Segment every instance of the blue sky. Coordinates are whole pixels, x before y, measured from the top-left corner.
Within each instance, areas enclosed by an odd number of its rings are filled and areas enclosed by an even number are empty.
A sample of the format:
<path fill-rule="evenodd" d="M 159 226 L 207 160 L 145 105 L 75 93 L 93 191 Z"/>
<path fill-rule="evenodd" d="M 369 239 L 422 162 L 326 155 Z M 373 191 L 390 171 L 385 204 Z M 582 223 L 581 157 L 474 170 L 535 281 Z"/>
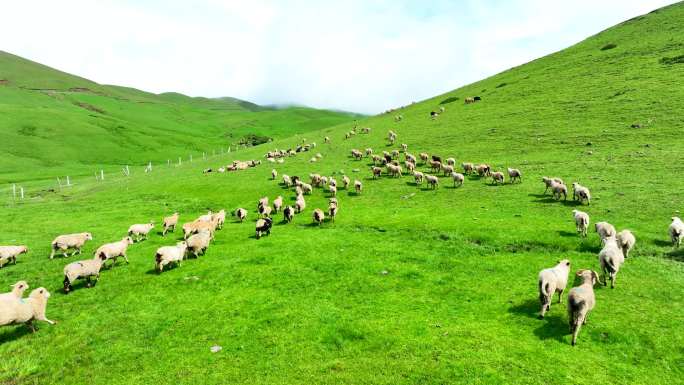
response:
<path fill-rule="evenodd" d="M 232 96 L 263 104 L 298 104 L 368 113 L 375 113 L 439 94 L 564 48 L 619 22 L 675 2 L 671 0 L 513 0 L 417 1 L 285 1 L 251 0 L 139 1 L 85 0 L 51 1 L 22 0 L 3 3 L 3 21 L 0 25 L 0 49 L 103 83 L 130 86 L 153 92 L 175 91 L 194 96 Z"/>

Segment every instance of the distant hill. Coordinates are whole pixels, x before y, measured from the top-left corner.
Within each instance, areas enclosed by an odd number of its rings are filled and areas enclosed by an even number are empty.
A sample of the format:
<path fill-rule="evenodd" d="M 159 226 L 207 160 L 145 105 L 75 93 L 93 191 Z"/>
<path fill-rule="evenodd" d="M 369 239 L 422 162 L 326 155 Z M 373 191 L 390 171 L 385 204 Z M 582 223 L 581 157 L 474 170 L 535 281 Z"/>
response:
<path fill-rule="evenodd" d="M 4 143 L 10 143 L 4 157 L 0 159 L 0 182 L 19 181 L 28 177 L 25 168 L 33 168 L 32 177 L 65 173 L 90 173 L 94 166 L 137 164 L 149 161 L 162 162 L 193 153 L 197 156 L 233 146 L 246 137 L 281 138 L 353 120 L 361 115 L 302 107 L 282 108 L 264 107 L 232 97 L 214 98 L 192 97 L 173 92 L 154 94 L 132 88 L 99 84 L 5 52 L 0 51 L 0 131 Z M 35 169 L 45 171 L 36 174 Z"/>

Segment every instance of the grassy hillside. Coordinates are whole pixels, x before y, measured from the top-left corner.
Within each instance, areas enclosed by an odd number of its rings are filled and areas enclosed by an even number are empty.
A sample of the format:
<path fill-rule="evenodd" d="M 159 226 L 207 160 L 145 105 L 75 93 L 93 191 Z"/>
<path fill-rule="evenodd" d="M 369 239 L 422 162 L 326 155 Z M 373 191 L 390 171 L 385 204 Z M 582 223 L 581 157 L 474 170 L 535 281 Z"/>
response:
<path fill-rule="evenodd" d="M 358 116 L 351 114 L 306 108 L 271 109 L 233 98 L 194 98 L 176 93 L 153 94 L 126 87 L 101 85 L 0 51 L 0 131 L 4 143 L 10 143 L 0 161 L 0 184 L 44 178 L 50 179 L 67 174 L 91 174 L 99 168 L 119 169 L 126 164 L 166 163 L 168 159 L 186 158 L 228 149 L 248 134 L 281 138 L 328 126 L 351 121 Z"/>
<path fill-rule="evenodd" d="M 52 291 L 47 313 L 58 325 L 41 324 L 35 335 L 20 326 L 0 328 L 0 381 L 13 384 L 244 383 L 437 384 L 441 383 L 578 384 L 668 384 L 682 382 L 684 355 L 683 250 L 673 250 L 666 233 L 671 218 L 684 208 L 682 116 L 684 65 L 674 58 L 684 55 L 682 42 L 684 5 L 678 4 L 618 25 L 565 50 L 400 111 L 404 119 L 396 124 L 391 114 L 364 119 L 359 125 L 372 127 L 371 133 L 343 140 L 350 123 L 307 133 L 305 138 L 317 141 L 322 160 L 312 164 L 304 153 L 275 166 L 280 174 L 307 176 L 312 172 L 362 179 L 363 194 L 339 191 L 340 211 L 335 224 L 311 225 L 312 209 L 327 207 L 328 194 L 318 188 L 307 200 L 307 209 L 289 225 L 277 221 L 269 237 L 253 239 L 256 199 L 281 195 L 292 205 L 294 192 L 269 179 L 272 163 L 235 173 L 202 175 L 203 167 L 262 156 L 270 148 L 287 148 L 301 142 L 299 135 L 203 162 L 155 169 L 153 173 L 86 183 L 12 203 L 6 200 L 0 216 L 0 244 L 25 243 L 31 252 L 0 271 L 0 287 L 23 279 Z M 57 234 L 91 230 L 95 239 L 84 247 L 85 258 L 101 243 L 121 239 L 128 226 L 179 211 L 183 223 L 210 209 L 250 209 L 249 221 L 240 224 L 230 217 L 206 255 L 158 275 L 153 270 L 153 255 L 158 246 L 174 244 L 181 232 L 162 238 L 158 233 L 129 249 L 130 264 L 104 271 L 96 288 L 88 289 L 79 284 L 71 295 L 61 294 L 62 268 L 76 258 L 48 260 L 50 240 Z M 537 273 L 568 257 L 576 269 L 598 269 L 599 239 L 593 231 L 585 241 L 576 235 L 570 211 L 580 206 L 570 200 L 557 202 L 543 194 L 542 175 L 581 182 L 593 191 L 592 205 L 582 207 L 594 222 L 604 220 L 635 232 L 638 245 L 619 273 L 616 289 L 595 287 L 597 303 L 574 348 L 570 344 L 565 306 L 554 303 L 545 320 L 538 320 Z M 355 161 L 348 156 L 351 149 L 392 150 L 385 137 L 391 128 L 412 153 L 426 152 L 465 161 L 490 163 L 497 170 L 517 166 L 524 173 L 522 184 L 497 186 L 472 176 L 459 188 L 452 188 L 446 177 L 437 191 L 414 185 L 412 177 L 370 179 L 369 160 Z M 446 111 L 433 121 L 428 114 L 444 103 Z M 480 95 L 483 101 L 465 106 L 463 97 Z M 209 351 L 214 344 L 223 347 L 219 353 Z M 325 135 L 332 137 L 332 144 L 322 144 Z"/>

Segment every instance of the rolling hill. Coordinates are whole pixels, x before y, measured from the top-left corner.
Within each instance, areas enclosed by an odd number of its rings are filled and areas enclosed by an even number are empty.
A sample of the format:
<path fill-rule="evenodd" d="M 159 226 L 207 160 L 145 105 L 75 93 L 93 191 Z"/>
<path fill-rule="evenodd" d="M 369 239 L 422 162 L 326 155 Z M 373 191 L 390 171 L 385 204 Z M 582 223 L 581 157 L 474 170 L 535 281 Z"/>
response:
<path fill-rule="evenodd" d="M 431 99 L 357 122 L 372 131 L 345 139 L 353 124 L 344 123 L 278 139 L 273 142 L 179 167 L 159 167 L 146 175 L 138 166 L 130 177 L 83 181 L 70 188 L 48 190 L 37 183 L 22 202 L 1 198 L 0 244 L 26 244 L 31 251 L 0 271 L 0 286 L 22 279 L 53 292 L 46 315 L 60 322 L 53 326 L 41 323 L 35 335 L 22 326 L 0 328 L 0 381 L 15 384 L 88 383 L 96 384 L 181 383 L 436 384 L 440 383 L 517 384 L 572 383 L 669 384 L 682 382 L 684 353 L 683 251 L 672 247 L 666 231 L 671 219 L 684 209 L 683 151 L 684 45 L 677 37 L 684 34 L 684 4 L 680 3 L 631 19 L 564 50 Z M 230 217 L 205 255 L 157 275 L 153 269 L 155 249 L 181 239 L 180 230 L 164 238 L 155 231 L 148 240 L 129 246 L 128 263 L 105 270 L 94 289 L 79 283 L 70 295 L 61 292 L 63 266 L 81 256 L 48 260 L 51 240 L 58 234 L 91 231 L 94 238 L 84 249 L 84 259 L 100 244 L 121 239 L 129 226 L 179 211 L 183 223 L 211 210 L 240 208 L 251 211 L 243 224 Z M 574 347 L 570 345 L 566 305 L 554 302 L 545 319 L 538 319 L 537 273 L 566 257 L 572 261 L 572 270 L 598 269 L 599 239 L 593 230 L 585 240 L 575 233 L 572 209 L 587 211 L 593 223 L 604 220 L 635 233 L 638 244 L 619 272 L 616 289 L 596 285 L 596 304 Z M 496 171 L 515 166 L 523 172 L 523 183 L 498 185 L 471 175 L 456 189 L 445 176 L 436 190 L 416 185 L 412 177 L 371 179 L 371 159 L 353 160 L 350 149 L 392 150 L 405 143 L 412 154 L 426 152 L 462 162 L 489 163 Z M 294 204 L 295 192 L 270 179 L 272 167 L 282 174 L 306 176 L 315 172 L 341 179 L 343 173 L 364 183 L 361 195 L 341 188 L 338 193 L 340 211 L 334 223 L 312 224 L 312 209 L 328 207 L 329 194 L 319 187 L 307 198 L 307 209 L 287 225 L 278 213 L 270 236 L 254 240 L 255 207 L 259 197 L 283 195 L 286 204 Z M 311 152 L 238 172 L 202 174 L 202 170 L 236 160 L 261 158 L 267 150 L 292 147 L 304 141 L 317 141 L 321 159 L 310 163 Z M 593 197 L 590 206 L 545 196 L 541 176 L 555 176 L 590 187 Z M 389 129 L 399 134 L 396 145 L 386 142 Z M 36 153 L 52 150 L 40 142 L 29 148 Z M 78 100 L 90 103 L 99 96 L 78 94 Z M 464 98 L 478 95 L 483 100 L 465 105 Z M 161 131 L 170 123 L 163 119 L 154 123 Z M 434 120 L 429 115 L 440 107 L 446 110 Z"/>
<path fill-rule="evenodd" d="M 98 168 L 118 169 L 127 164 L 166 163 L 168 159 L 187 158 L 192 154 L 201 157 L 203 152 L 212 154 L 235 146 L 248 136 L 260 136 L 266 138 L 281 138 L 356 119 L 361 115 L 301 107 L 280 109 L 264 107 L 234 98 L 214 98 L 190 97 L 177 93 L 165 93 L 158 95 L 126 87 L 103 85 L 0 51 L 0 130 L 4 143 L 10 144 L 0 162 L 0 183 L 16 182 L 72 174 L 92 174 Z"/>

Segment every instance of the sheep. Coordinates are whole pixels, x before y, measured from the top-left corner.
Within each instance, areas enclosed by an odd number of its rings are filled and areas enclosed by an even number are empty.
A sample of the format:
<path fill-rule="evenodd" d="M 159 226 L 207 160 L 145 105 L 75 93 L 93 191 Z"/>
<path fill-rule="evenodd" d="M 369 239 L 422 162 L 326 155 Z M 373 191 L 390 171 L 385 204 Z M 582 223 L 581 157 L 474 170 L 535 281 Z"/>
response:
<path fill-rule="evenodd" d="M 455 158 L 451 157 L 446 159 L 446 164 L 450 166 L 455 166 L 456 161 Z"/>
<path fill-rule="evenodd" d="M 260 198 L 257 205 L 257 209 L 259 209 L 259 207 L 268 206 L 269 204 L 269 198 L 267 197 L 264 197 Z"/>
<path fill-rule="evenodd" d="M 419 156 L 421 160 L 424 164 L 426 164 L 429 158 L 429 154 L 423 152 L 419 154 Z"/>
<path fill-rule="evenodd" d="M 135 224 L 130 226 L 128 230 L 128 236 L 134 238 L 135 243 L 142 240 L 146 240 L 150 231 L 155 227 L 154 222 L 151 222 L 147 224 Z"/>
<path fill-rule="evenodd" d="M 278 213 L 281 209 L 283 205 L 283 198 L 282 196 L 278 196 L 273 202 L 273 208 L 275 213 Z"/>
<path fill-rule="evenodd" d="M 325 186 L 328 184 L 328 178 L 326 176 L 322 176 L 320 180 L 320 187 L 324 187 Z"/>
<path fill-rule="evenodd" d="M 363 157 L 363 153 L 360 151 L 356 149 L 352 149 L 351 152 L 352 157 L 356 160 L 361 160 Z"/>
<path fill-rule="evenodd" d="M 587 187 L 583 186 L 576 182 L 575 181 L 572 185 L 573 189 L 573 200 L 579 200 L 580 202 L 581 203 L 586 201 L 587 204 L 590 204 L 591 196 L 589 189 Z"/>
<path fill-rule="evenodd" d="M 577 210 L 572 210 L 572 211 L 576 226 L 576 231 L 581 234 L 582 237 L 586 238 L 589 225 L 590 221 L 589 215 L 585 212 Z"/>
<path fill-rule="evenodd" d="M 218 229 L 222 229 L 223 226 L 225 222 L 226 213 L 224 209 L 221 209 L 219 212 L 214 214 L 213 217 L 213 221 L 215 221 Z"/>
<path fill-rule="evenodd" d="M 586 323 L 588 314 L 595 307 L 595 297 L 593 287 L 599 280 L 598 274 L 594 271 L 590 270 L 580 270 L 575 274 L 582 279 L 582 283 L 578 286 L 571 289 L 568 296 L 568 316 L 570 331 L 572 334 L 572 346 L 575 346 L 578 334 L 582 325 Z"/>
<path fill-rule="evenodd" d="M 444 174 L 444 176 L 448 176 L 452 173 L 454 172 L 454 168 L 452 165 L 444 164 L 442 166 L 442 170 Z"/>
<path fill-rule="evenodd" d="M 356 195 L 361 194 L 362 190 L 362 182 L 358 180 L 355 180 L 354 184 Z"/>
<path fill-rule="evenodd" d="M 565 185 L 564 181 L 560 178 L 556 178 L 542 177 L 542 181 L 543 181 L 545 185 L 545 189 L 544 194 L 551 188 L 552 188 L 552 183 L 555 182 L 559 184 Z"/>
<path fill-rule="evenodd" d="M 282 184 L 288 187 L 292 186 L 292 181 L 290 177 L 286 174 L 282 175 Z"/>
<path fill-rule="evenodd" d="M 180 213 L 176 212 L 175 213 L 168 217 L 164 217 L 162 221 L 163 231 L 161 236 L 165 236 L 167 232 L 174 232 L 179 219 L 179 214 Z"/>
<path fill-rule="evenodd" d="M 256 239 L 260 239 L 261 236 L 265 234 L 270 236 L 270 231 L 272 224 L 272 219 L 270 218 L 264 218 L 262 219 L 258 219 L 255 226 L 255 235 Z"/>
<path fill-rule="evenodd" d="M 89 288 L 93 286 L 90 278 L 94 276 L 96 278 L 96 282 L 99 281 L 100 271 L 107 257 L 102 254 L 100 254 L 91 259 L 79 261 L 66 265 L 63 271 L 65 276 L 63 283 L 64 292 L 68 294 L 73 289 L 72 285 L 77 278 L 86 279 L 86 286 Z"/>
<path fill-rule="evenodd" d="M 313 189 L 311 185 L 310 184 L 302 183 L 301 189 L 302 187 L 302 192 L 305 194 L 311 194 Z"/>
<path fill-rule="evenodd" d="M 423 181 L 424 177 L 424 175 L 422 172 L 418 171 L 414 171 L 413 174 L 416 185 L 421 185 Z"/>
<path fill-rule="evenodd" d="M 321 153 L 317 153 L 316 152 L 315 157 L 320 160 L 321 158 L 322 160 L 322 155 Z"/>
<path fill-rule="evenodd" d="M 443 113 L 445 112 L 445 108 L 444 106 L 440 106 L 439 111 L 441 112 L 439 113 Z"/>
<path fill-rule="evenodd" d="M 405 165 L 408 172 L 412 172 L 415 171 L 415 164 L 410 161 L 405 161 Z"/>
<path fill-rule="evenodd" d="M 29 288 L 28 282 L 21 280 L 15 283 L 16 284 L 11 285 L 12 289 L 10 292 L 0 294 L 0 301 L 13 300 L 20 300 L 23 296 L 24 292 Z"/>
<path fill-rule="evenodd" d="M 273 210 L 272 210 L 271 206 L 261 206 L 259 212 L 264 218 L 269 217 L 270 217 Z"/>
<path fill-rule="evenodd" d="M 325 215 L 324 213 L 321 209 L 317 208 L 313 211 L 313 221 L 319 225 L 320 226 L 324 220 L 325 219 Z"/>
<path fill-rule="evenodd" d="M 409 153 L 405 153 L 405 161 L 413 163 L 414 165 L 417 164 L 417 161 L 415 156 Z"/>
<path fill-rule="evenodd" d="M 511 184 L 515 182 L 516 180 L 521 183 L 522 181 L 522 175 L 519 169 L 510 168 L 506 168 L 509 176 L 509 180 Z"/>
<path fill-rule="evenodd" d="M 401 177 L 402 175 L 402 170 L 401 166 L 397 165 L 389 164 L 387 165 L 388 173 L 393 177 Z"/>
<path fill-rule="evenodd" d="M 329 187 L 329 191 L 331 195 L 332 196 L 336 196 L 337 190 L 336 186 L 330 185 Z"/>
<path fill-rule="evenodd" d="M 53 326 L 56 322 L 48 319 L 45 314 L 46 312 L 47 301 L 51 294 L 45 288 L 41 287 L 32 291 L 28 298 L 20 301 L 4 301 L 0 302 L 0 326 L 19 324 L 26 324 L 34 333 L 36 329 L 33 324 L 33 320 L 40 321 L 44 321 Z"/>
<path fill-rule="evenodd" d="M 68 257 L 67 253 L 68 249 L 75 249 L 71 256 L 75 255 L 76 253 L 81 254 L 81 249 L 87 241 L 93 239 L 91 233 L 87 232 L 83 233 L 69 234 L 65 235 L 61 235 L 57 237 L 52 241 L 51 246 L 52 251 L 51 252 L 50 259 L 53 259 L 56 251 L 61 249 L 64 257 Z"/>
<path fill-rule="evenodd" d="M 238 218 L 241 223 L 243 222 L 247 215 L 247 210 L 246 210 L 242 208 L 238 208 L 235 212 L 235 216 Z"/>
<path fill-rule="evenodd" d="M 218 225 L 218 221 L 216 220 L 210 222 L 197 221 L 186 223 L 182 226 L 184 235 L 184 239 L 187 240 L 190 235 L 195 234 L 202 230 L 206 230 L 210 231 L 213 235 Z"/>
<path fill-rule="evenodd" d="M 551 188 L 551 189 L 553 193 L 553 198 L 557 200 L 560 200 L 560 196 L 562 195 L 564 196 L 564 200 L 567 200 L 567 186 L 561 183 L 557 183 L 556 181 L 552 181 Z"/>
<path fill-rule="evenodd" d="M 343 175 L 342 180 L 343 184 L 343 188 L 346 189 L 347 189 L 350 183 L 351 182 L 349 177 L 345 175 Z"/>
<path fill-rule="evenodd" d="M 187 243 L 187 251 L 192 252 L 196 259 L 200 255 L 204 255 L 209 245 L 212 238 L 211 233 L 207 230 L 202 230 L 188 238 Z"/>
<path fill-rule="evenodd" d="M 272 180 L 275 180 L 277 178 L 278 174 L 278 173 L 276 169 L 272 169 L 271 174 Z"/>
<path fill-rule="evenodd" d="M 618 233 L 616 238 L 618 245 L 622 250 L 624 257 L 627 258 L 629 257 L 629 253 L 635 245 L 636 241 L 635 237 L 630 230 L 623 230 Z"/>
<path fill-rule="evenodd" d="M 371 148 L 366 148 L 365 150 L 365 154 L 367 157 L 371 157 L 373 153 L 373 149 Z"/>
<path fill-rule="evenodd" d="M 284 220 L 288 223 L 291 222 L 294 216 L 295 209 L 291 206 L 286 206 L 283 211 Z"/>
<path fill-rule="evenodd" d="M 678 248 L 681 244 L 684 237 L 684 222 L 678 217 L 672 217 L 671 219 L 672 221 L 668 229 L 668 232 L 670 236 L 671 241 L 674 247 Z"/>
<path fill-rule="evenodd" d="M 435 189 L 438 187 L 439 183 L 439 178 L 436 176 L 425 174 L 424 176 L 428 185 L 433 189 Z"/>
<path fill-rule="evenodd" d="M 0 268 L 7 264 L 11 262 L 16 265 L 16 259 L 18 255 L 24 254 L 28 252 L 27 246 L 23 245 L 17 246 L 0 246 Z"/>
<path fill-rule="evenodd" d="M 441 162 L 434 160 L 430 160 L 429 163 L 430 167 L 432 172 L 437 172 L 441 169 L 442 165 Z"/>
<path fill-rule="evenodd" d="M 302 211 L 306 208 L 306 203 L 303 195 L 298 195 L 295 202 L 295 207 L 296 213 L 300 213 Z"/>
<path fill-rule="evenodd" d="M 467 97 L 465 98 L 464 99 L 464 103 L 467 104 L 475 103 L 475 99 L 472 97 Z"/>
<path fill-rule="evenodd" d="M 301 186 L 297 186 L 296 185 L 295 190 L 296 195 L 303 195 L 303 188 L 302 190 Z"/>
<path fill-rule="evenodd" d="M 599 254 L 599 260 L 602 271 L 604 275 L 604 286 L 607 286 L 607 279 L 610 278 L 611 282 L 611 288 L 614 288 L 615 284 L 616 276 L 621 266 L 624 262 L 624 255 L 622 249 L 619 247 L 617 239 L 613 236 L 605 239 L 603 247 Z"/>
<path fill-rule="evenodd" d="M 373 164 L 380 164 L 382 163 L 382 159 L 379 155 L 375 154 L 377 155 L 372 155 L 372 158 Z"/>
<path fill-rule="evenodd" d="M 334 201 L 331 200 L 330 204 L 329 202 L 328 213 L 328 214 L 332 222 L 334 223 L 338 210 L 338 205 L 336 200 Z"/>
<path fill-rule="evenodd" d="M 397 150 L 393 150 L 391 153 L 392 160 L 393 159 L 398 159 L 398 158 L 400 154 L 401 153 Z"/>
<path fill-rule="evenodd" d="M 337 183 L 336 179 L 335 179 L 331 176 L 329 179 L 329 186 L 332 186 L 337 187 Z"/>
<path fill-rule="evenodd" d="M 330 138 L 327 136 L 325 136 L 324 139 L 324 143 L 330 143 Z"/>
<path fill-rule="evenodd" d="M 365 127 L 361 129 L 361 132 L 365 134 L 369 134 L 371 132 L 371 128 L 369 127 Z"/>
<path fill-rule="evenodd" d="M 403 152 L 406 152 L 408 148 L 408 145 L 406 143 L 402 143 L 401 146 Z"/>
<path fill-rule="evenodd" d="M 158 273 L 161 273 L 166 265 L 173 263 L 180 267 L 183 259 L 187 250 L 188 245 L 186 241 L 182 241 L 173 246 L 163 246 L 157 249 L 155 256 L 155 268 Z"/>
<path fill-rule="evenodd" d="M 552 268 L 543 269 L 539 274 L 538 279 L 539 296 L 541 307 L 540 318 L 544 318 L 545 313 L 550 310 L 550 306 L 552 301 L 552 297 L 554 293 L 558 292 L 558 303 L 562 303 L 562 294 L 567 285 L 568 277 L 571 264 L 569 260 L 565 259 L 560 261 Z"/>
<path fill-rule="evenodd" d="M 503 184 L 504 182 L 504 174 L 501 172 L 497 171 L 490 174 L 494 185 L 499 183 Z"/>
<path fill-rule="evenodd" d="M 455 172 L 452 172 L 451 175 L 452 178 L 454 183 L 454 187 L 463 185 L 465 179 L 463 174 Z"/>
<path fill-rule="evenodd" d="M 309 162 L 312 163 L 314 163 L 318 161 L 318 158 L 314 157 L 310 158 Z"/>
<path fill-rule="evenodd" d="M 466 162 L 461 164 L 462 167 L 465 175 L 469 175 L 473 173 L 474 171 L 474 167 L 473 163 Z"/>
<path fill-rule="evenodd" d="M 491 168 L 489 165 L 485 164 L 480 164 L 475 167 L 475 170 L 480 177 L 490 176 L 491 174 Z"/>
<path fill-rule="evenodd" d="M 123 257 L 126 263 L 126 264 L 130 264 L 126 254 L 128 246 L 134 242 L 130 236 L 128 236 L 117 242 L 108 243 L 101 246 L 93 253 L 94 257 L 99 257 L 104 256 L 104 261 L 109 260 L 113 260 L 111 266 L 113 267 L 118 257 Z"/>
<path fill-rule="evenodd" d="M 599 237 L 602 242 L 608 238 L 617 236 L 616 235 L 616 231 L 614 226 L 607 222 L 597 222 L 595 225 L 595 230 Z"/>

